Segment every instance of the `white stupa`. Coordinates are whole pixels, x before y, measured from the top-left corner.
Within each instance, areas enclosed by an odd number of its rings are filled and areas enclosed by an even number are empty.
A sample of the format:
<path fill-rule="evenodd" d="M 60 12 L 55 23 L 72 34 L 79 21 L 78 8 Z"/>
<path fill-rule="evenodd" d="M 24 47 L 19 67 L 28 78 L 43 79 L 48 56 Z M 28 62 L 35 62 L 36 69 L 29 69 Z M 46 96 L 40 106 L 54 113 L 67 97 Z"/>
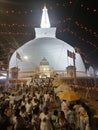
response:
<path fill-rule="evenodd" d="M 55 27 L 51 27 L 50 23 L 46 6 L 45 6 L 42 13 L 41 26 L 41 28 L 35 28 L 35 38 L 32 40 L 26 43 L 15 51 L 11 58 L 9 66 L 10 69 L 14 67 L 18 67 L 20 71 L 19 72 L 20 77 L 22 77 L 24 73 L 25 77 L 26 76 L 39 71 L 40 66 L 40 62 L 41 62 L 43 58 L 45 58 L 49 64 L 49 72 L 54 71 L 61 74 L 63 73 L 64 76 L 68 76 L 66 74 L 66 68 L 69 66 L 74 66 L 73 59 L 74 58 L 69 57 L 67 53 L 69 51 L 75 53 L 75 57 L 75 62 L 76 72 L 77 76 L 86 76 L 86 71 L 85 66 L 83 62 L 82 58 L 80 54 L 75 52 L 75 50 L 72 46 L 61 40 L 56 38 L 56 29 Z M 17 51 L 20 56 L 21 57 L 18 57 L 16 55 Z M 23 60 L 21 62 L 20 58 Z"/>

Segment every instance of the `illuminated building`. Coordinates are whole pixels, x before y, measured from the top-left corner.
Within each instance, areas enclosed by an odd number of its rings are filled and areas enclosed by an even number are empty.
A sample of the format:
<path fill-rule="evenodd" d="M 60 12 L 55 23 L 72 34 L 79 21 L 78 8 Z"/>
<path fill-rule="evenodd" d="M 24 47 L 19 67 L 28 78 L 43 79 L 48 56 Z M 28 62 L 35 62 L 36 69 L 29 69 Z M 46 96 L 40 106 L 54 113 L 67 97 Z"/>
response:
<path fill-rule="evenodd" d="M 48 15 L 47 9 L 45 6 L 42 13 L 41 28 L 35 28 L 35 38 L 32 40 L 26 43 L 15 51 L 11 58 L 9 65 L 9 68 L 18 67 L 19 69 L 19 73 L 18 77 L 21 78 L 31 76 L 41 71 L 42 73 L 42 69 L 40 65 L 40 64 L 43 58 L 45 58 L 48 62 L 49 64 L 48 73 L 50 72 L 49 76 L 50 74 L 51 76 L 51 72 L 55 72 L 62 76 L 66 76 L 65 77 L 69 76 L 69 77 L 73 75 L 72 73 L 74 73 L 74 68 L 76 71 L 77 78 L 78 77 L 83 77 L 87 76 L 85 66 L 83 62 L 82 58 L 80 54 L 75 52 L 75 48 L 70 45 L 67 43 L 57 38 L 56 37 L 56 29 L 55 27 L 51 27 Z M 70 52 L 70 55 L 67 53 Z M 19 54 L 17 57 L 17 53 Z M 23 57 L 27 57 L 26 59 Z M 71 74 L 68 73 L 71 72 Z M 74 53 L 74 58 L 73 56 Z M 43 70 L 44 71 L 47 69 Z M 69 72 L 67 71 L 70 70 Z M 75 65 L 74 63 L 75 61 Z"/>

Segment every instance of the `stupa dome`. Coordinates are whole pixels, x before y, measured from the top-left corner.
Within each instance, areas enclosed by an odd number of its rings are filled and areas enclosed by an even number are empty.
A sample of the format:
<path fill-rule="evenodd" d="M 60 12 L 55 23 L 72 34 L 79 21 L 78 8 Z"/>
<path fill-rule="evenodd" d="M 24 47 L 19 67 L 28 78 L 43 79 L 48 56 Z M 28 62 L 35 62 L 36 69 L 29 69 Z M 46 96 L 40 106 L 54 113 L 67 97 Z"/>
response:
<path fill-rule="evenodd" d="M 22 61 L 17 59 L 16 61 L 16 54 L 14 53 L 11 58 L 10 64 L 10 68 L 17 66 L 17 63 L 20 70 L 21 71 L 35 71 L 37 67 L 39 67 L 41 60 L 45 57 L 49 63 L 50 66 L 55 70 L 66 70 L 66 67 L 70 65 L 73 65 L 73 59 L 67 56 L 67 50 L 71 50 L 69 51 L 73 52 L 75 51 L 74 48 L 65 42 L 56 38 L 52 38 L 47 37 L 43 38 L 38 38 L 30 41 L 25 44 L 19 48 L 19 49 L 15 51 L 20 53 Z M 81 71 L 85 72 L 85 67 L 81 57 L 79 53 L 78 55 L 76 52 L 76 69 L 77 71 Z M 27 60 L 23 58 L 26 56 L 29 58 Z"/>
<path fill-rule="evenodd" d="M 9 66 L 10 68 L 17 67 L 17 65 L 20 70 L 20 72 L 35 71 L 38 67 L 39 69 L 40 63 L 44 57 L 47 60 L 50 67 L 50 71 L 51 70 L 59 72 L 63 72 L 66 71 L 66 67 L 73 65 L 74 65 L 73 60 L 74 59 L 68 56 L 68 51 L 72 52 L 75 53 L 75 61 L 76 69 L 77 72 L 81 72 L 84 73 L 86 72 L 84 63 L 83 62 L 81 55 L 78 53 L 76 53 L 75 52 L 75 50 L 72 46 L 61 40 L 56 38 L 55 34 L 56 30 L 56 28 L 50 28 L 47 23 L 49 23 L 50 23 L 48 18 L 48 22 L 47 22 L 45 28 L 41 22 L 41 28 L 35 28 L 36 36 L 34 39 L 26 43 L 15 51 L 11 58 Z M 20 56 L 20 58 L 17 57 L 17 52 Z M 23 58 L 26 57 L 27 57 L 27 59 Z M 46 15 L 48 14 L 46 13 L 45 13 Z M 46 17 L 47 19 L 48 17 L 48 16 Z M 45 23 L 44 19 L 42 22 L 44 21 Z M 45 11 L 47 11 L 46 9 Z"/>

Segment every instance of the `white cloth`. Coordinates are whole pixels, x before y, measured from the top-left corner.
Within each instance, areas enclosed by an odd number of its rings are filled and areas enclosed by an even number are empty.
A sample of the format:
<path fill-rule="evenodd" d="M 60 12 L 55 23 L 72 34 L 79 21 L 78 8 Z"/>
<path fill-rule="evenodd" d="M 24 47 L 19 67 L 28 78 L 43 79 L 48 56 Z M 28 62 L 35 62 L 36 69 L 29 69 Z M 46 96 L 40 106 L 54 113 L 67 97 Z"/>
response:
<path fill-rule="evenodd" d="M 49 99 L 49 94 L 44 94 L 44 99 L 46 103 Z"/>
<path fill-rule="evenodd" d="M 40 126 L 40 130 L 52 130 L 51 123 L 50 124 L 50 119 L 49 115 L 46 115 L 42 112 L 39 117 L 41 120 Z"/>
<path fill-rule="evenodd" d="M 61 103 L 61 109 L 64 113 L 65 114 L 65 118 L 67 118 L 68 105 L 68 103 L 64 101 Z"/>
<path fill-rule="evenodd" d="M 30 105 L 28 102 L 26 105 L 26 111 L 28 114 L 31 110 L 32 106 L 31 102 Z"/>
<path fill-rule="evenodd" d="M 84 116 L 80 115 L 80 130 L 85 130 L 85 125 Z"/>
<path fill-rule="evenodd" d="M 11 95 L 9 96 L 10 104 L 14 104 L 15 98 L 16 97 Z"/>

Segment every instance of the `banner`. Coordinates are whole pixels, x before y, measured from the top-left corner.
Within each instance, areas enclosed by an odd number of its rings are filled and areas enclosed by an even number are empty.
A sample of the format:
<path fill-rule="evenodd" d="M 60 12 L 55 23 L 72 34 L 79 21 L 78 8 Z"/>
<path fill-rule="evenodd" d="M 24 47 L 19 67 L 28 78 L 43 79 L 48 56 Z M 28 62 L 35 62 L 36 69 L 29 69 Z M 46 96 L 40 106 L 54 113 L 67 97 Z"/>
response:
<path fill-rule="evenodd" d="M 17 52 L 16 53 L 16 58 L 22 61 L 21 55 Z"/>
<path fill-rule="evenodd" d="M 68 50 L 67 51 L 67 56 L 71 57 L 69 58 L 74 58 L 75 60 L 75 53 Z"/>

